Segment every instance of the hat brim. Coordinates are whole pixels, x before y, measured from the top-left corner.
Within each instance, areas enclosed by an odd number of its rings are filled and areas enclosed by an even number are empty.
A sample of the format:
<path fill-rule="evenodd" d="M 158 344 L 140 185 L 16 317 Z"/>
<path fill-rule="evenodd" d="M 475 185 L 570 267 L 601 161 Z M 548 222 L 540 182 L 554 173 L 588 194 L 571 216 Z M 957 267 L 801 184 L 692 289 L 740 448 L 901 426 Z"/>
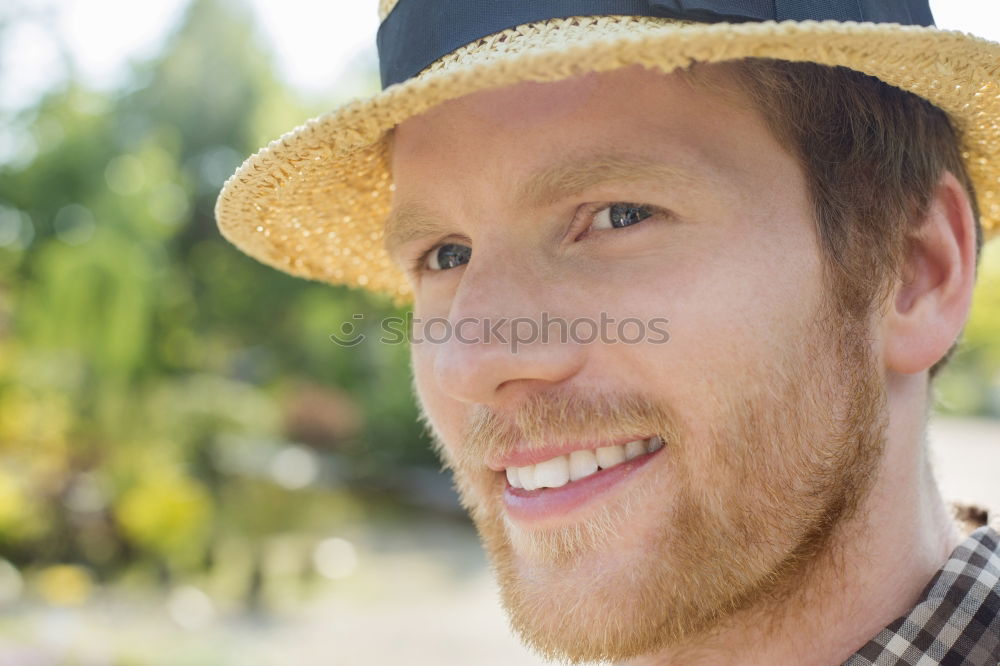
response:
<path fill-rule="evenodd" d="M 824 21 L 705 24 L 651 18 L 605 16 L 552 20 L 520 27 L 487 37 L 446 56 L 416 77 L 305 123 L 249 157 L 225 184 L 216 203 L 216 218 L 222 235 L 248 255 L 279 270 L 308 279 L 353 286 L 387 294 L 400 304 L 412 297 L 409 282 L 383 249 L 383 226 L 391 204 L 391 178 L 386 136 L 399 123 L 446 101 L 482 90 L 528 81 L 547 82 L 635 65 L 668 73 L 696 62 L 712 63 L 751 57 L 811 62 L 854 69 L 925 98 L 948 113 L 961 134 L 963 154 L 979 200 L 984 235 L 989 238 L 1000 232 L 1000 44 L 962 33 L 914 26 Z"/>

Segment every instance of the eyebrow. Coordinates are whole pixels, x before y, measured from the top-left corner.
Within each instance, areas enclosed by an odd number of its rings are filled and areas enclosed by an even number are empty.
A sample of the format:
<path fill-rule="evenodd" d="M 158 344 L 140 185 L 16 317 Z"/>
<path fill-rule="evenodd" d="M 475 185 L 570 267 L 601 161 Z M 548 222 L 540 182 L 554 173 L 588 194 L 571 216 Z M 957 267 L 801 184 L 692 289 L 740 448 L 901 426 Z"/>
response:
<path fill-rule="evenodd" d="M 561 160 L 530 175 L 515 194 L 515 204 L 522 209 L 539 209 L 600 186 L 614 183 L 651 182 L 678 187 L 699 189 L 705 184 L 705 178 L 688 169 L 641 157 L 605 154 L 579 156 Z M 424 204 L 418 201 L 406 201 L 393 208 L 386 220 L 384 238 L 385 250 L 394 258 L 404 245 L 424 237 L 443 236 L 453 230 Z"/>
<path fill-rule="evenodd" d="M 602 154 L 598 155 L 586 155 L 565 160 L 541 170 L 528 179 L 519 192 L 516 199 L 519 205 L 529 208 L 540 208 L 603 185 L 614 183 L 645 182 L 669 184 L 673 186 L 698 187 L 703 181 L 690 170 L 641 157 Z"/>
<path fill-rule="evenodd" d="M 396 259 L 400 250 L 404 245 L 421 238 L 433 236 L 444 236 L 449 228 L 423 204 L 416 201 L 410 201 L 393 208 L 390 212 L 385 224 L 384 237 L 384 247 L 389 256 Z"/>

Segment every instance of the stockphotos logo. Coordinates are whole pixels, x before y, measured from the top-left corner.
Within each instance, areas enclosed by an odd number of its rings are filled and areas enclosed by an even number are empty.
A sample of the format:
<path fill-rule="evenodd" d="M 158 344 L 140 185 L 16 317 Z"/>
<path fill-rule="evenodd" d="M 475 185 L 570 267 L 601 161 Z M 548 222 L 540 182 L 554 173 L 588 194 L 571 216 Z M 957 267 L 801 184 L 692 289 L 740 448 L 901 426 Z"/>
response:
<path fill-rule="evenodd" d="M 381 319 L 379 323 L 381 334 L 378 341 L 383 344 L 442 344 L 454 341 L 463 344 L 507 344 L 513 353 L 517 353 L 519 347 L 529 344 L 554 342 L 584 344 L 663 344 L 669 341 L 670 335 L 666 327 L 669 322 L 664 318 L 643 319 L 630 317 L 618 320 L 602 312 L 598 319 L 584 317 L 569 320 L 543 312 L 540 318 L 519 317 L 494 319 L 466 317 L 453 321 L 445 317 L 415 318 L 410 312 L 404 317 L 389 317 Z M 369 336 L 361 330 L 364 318 L 363 314 L 355 313 L 350 321 L 343 322 L 340 332 L 329 337 L 335 344 L 346 347 L 353 347 L 366 341 Z"/>

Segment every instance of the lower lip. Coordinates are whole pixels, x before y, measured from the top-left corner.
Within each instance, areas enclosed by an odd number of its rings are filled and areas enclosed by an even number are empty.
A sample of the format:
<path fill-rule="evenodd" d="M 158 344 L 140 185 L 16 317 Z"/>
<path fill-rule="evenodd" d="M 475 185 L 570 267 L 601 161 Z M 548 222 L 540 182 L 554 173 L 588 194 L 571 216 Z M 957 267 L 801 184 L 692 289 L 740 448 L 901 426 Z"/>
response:
<path fill-rule="evenodd" d="M 562 517 L 607 494 L 623 484 L 641 468 L 650 462 L 667 447 L 662 447 L 657 451 L 643 455 L 606 470 L 602 470 L 582 479 L 570 482 L 560 488 L 545 488 L 534 490 L 528 490 L 511 487 L 502 473 L 505 486 L 503 496 L 504 503 L 509 517 L 517 521 L 527 523 Z"/>

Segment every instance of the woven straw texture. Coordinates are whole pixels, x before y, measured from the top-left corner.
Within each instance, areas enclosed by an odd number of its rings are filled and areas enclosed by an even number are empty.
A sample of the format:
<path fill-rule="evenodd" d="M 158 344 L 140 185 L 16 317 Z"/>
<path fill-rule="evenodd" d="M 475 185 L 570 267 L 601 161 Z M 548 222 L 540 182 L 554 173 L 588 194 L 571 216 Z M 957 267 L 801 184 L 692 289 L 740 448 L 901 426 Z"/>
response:
<path fill-rule="evenodd" d="M 976 188 L 987 239 L 1000 232 L 1000 45 L 961 33 L 926 28 L 834 22 L 776 22 L 709 25 L 643 17 L 586 17 L 548 21 L 516 27 L 472 43 L 439 60 L 418 76 L 365 100 L 358 100 L 296 128 L 249 158 L 225 184 L 215 207 L 221 233 L 248 255 L 280 270 L 310 279 L 359 287 L 386 294 L 401 304 L 412 298 L 409 283 L 384 251 L 382 228 L 391 203 L 392 181 L 388 167 L 386 133 L 404 120 L 448 100 L 480 90 L 527 81 L 546 82 L 635 64 L 667 73 L 695 62 L 717 62 L 750 56 L 848 66 L 927 99 L 950 114 L 963 137 L 963 152 Z M 383 17 L 395 0 L 380 0 Z"/>

